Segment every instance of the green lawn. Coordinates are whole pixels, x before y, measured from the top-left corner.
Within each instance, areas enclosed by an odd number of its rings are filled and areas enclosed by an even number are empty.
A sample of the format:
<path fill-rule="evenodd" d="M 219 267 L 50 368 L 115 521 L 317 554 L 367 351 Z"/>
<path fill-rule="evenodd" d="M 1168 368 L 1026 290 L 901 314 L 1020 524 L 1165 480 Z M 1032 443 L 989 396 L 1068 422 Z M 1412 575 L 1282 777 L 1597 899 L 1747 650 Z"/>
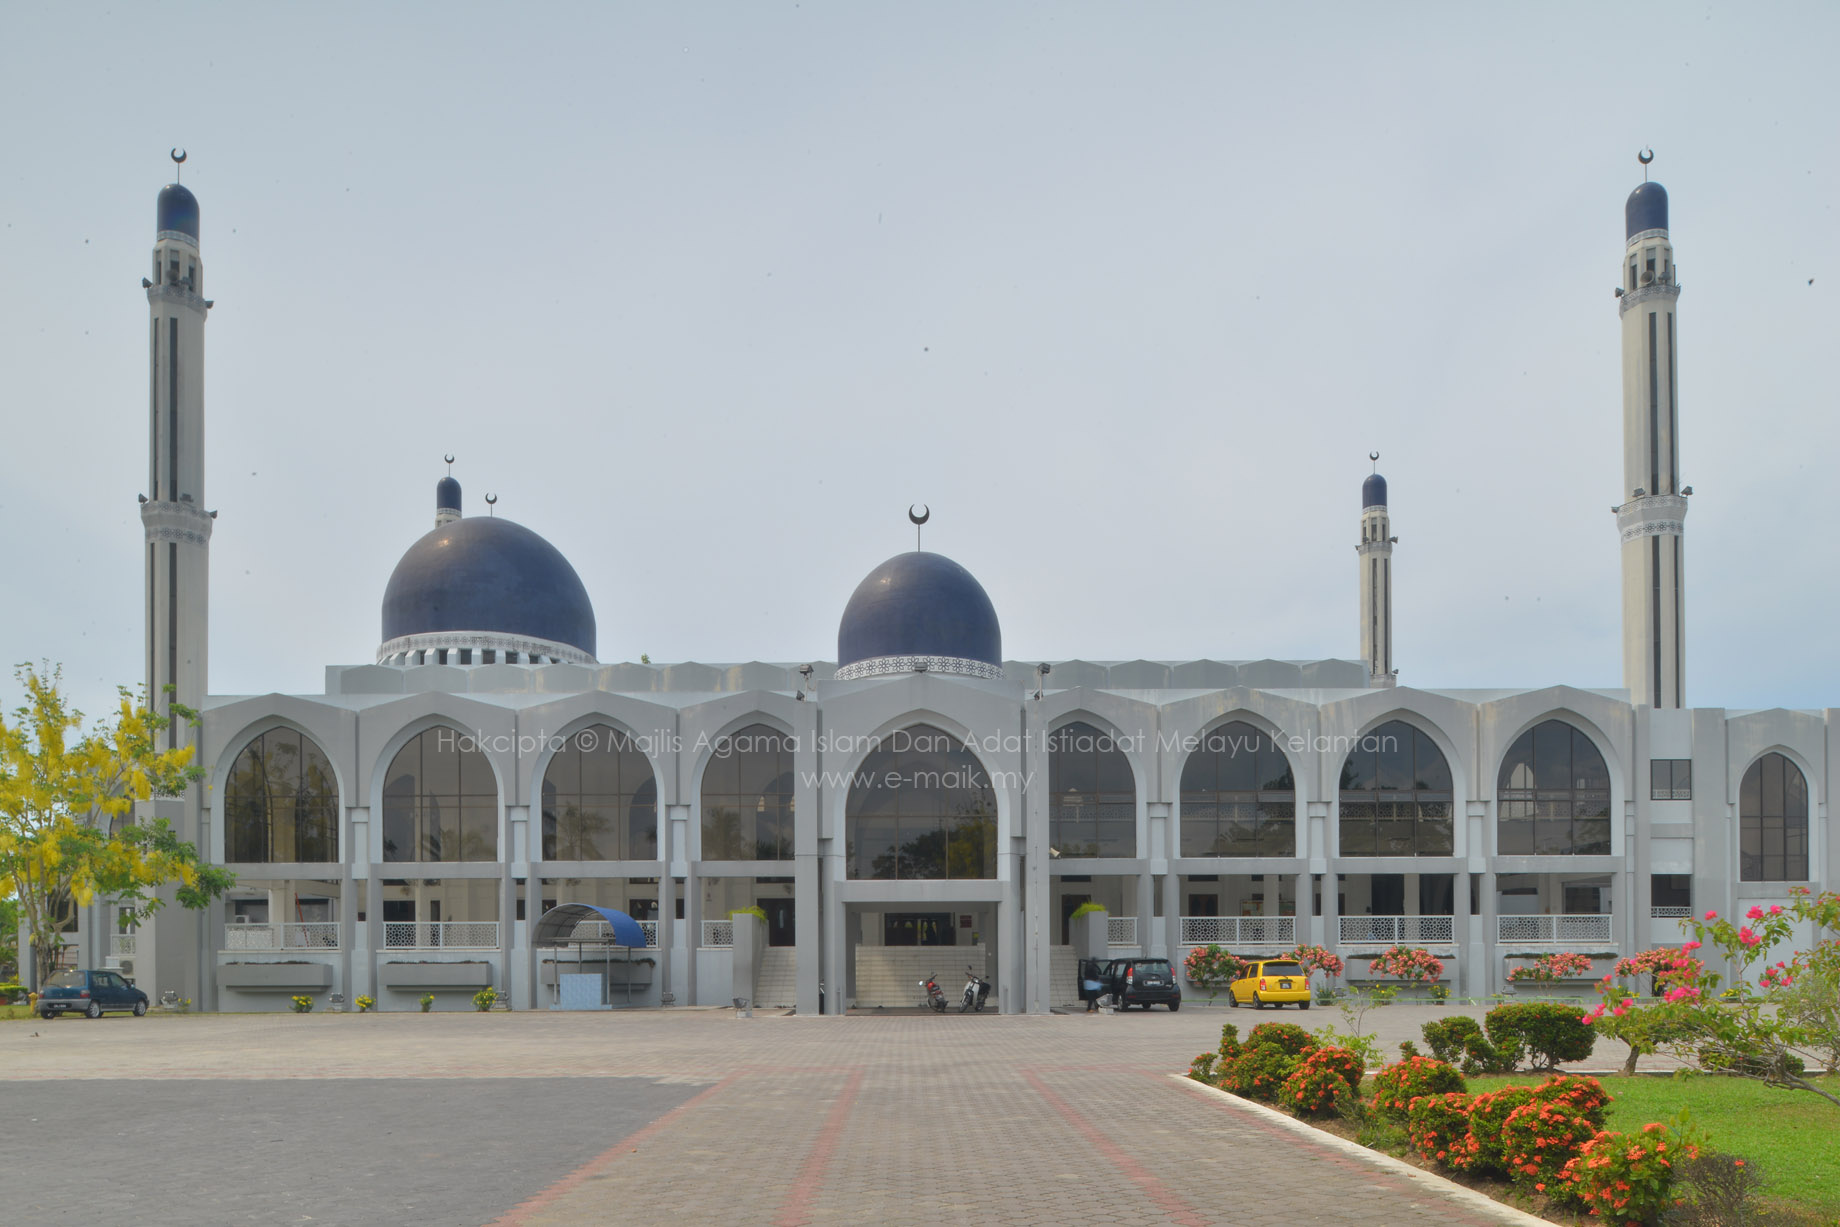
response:
<path fill-rule="evenodd" d="M 1765 1177 L 1767 1196 L 1791 1201 L 1825 1216 L 1840 1215 L 1840 1108 L 1809 1092 L 1779 1090 L 1751 1080 L 1710 1076 L 1682 1078 L 1640 1075 L 1633 1077 L 1606 1076 L 1599 1079 L 1613 1098 L 1607 1124 L 1614 1131 L 1632 1131 L 1651 1121 L 1667 1122 L 1687 1107 L 1694 1126 L 1716 1150 L 1756 1163 Z M 1541 1078 L 1525 1074 L 1507 1077 L 1475 1077 L 1467 1080 L 1471 1092 L 1535 1083 Z M 1829 1075 L 1816 1080 L 1828 1093 L 1840 1094 L 1840 1075 Z"/>

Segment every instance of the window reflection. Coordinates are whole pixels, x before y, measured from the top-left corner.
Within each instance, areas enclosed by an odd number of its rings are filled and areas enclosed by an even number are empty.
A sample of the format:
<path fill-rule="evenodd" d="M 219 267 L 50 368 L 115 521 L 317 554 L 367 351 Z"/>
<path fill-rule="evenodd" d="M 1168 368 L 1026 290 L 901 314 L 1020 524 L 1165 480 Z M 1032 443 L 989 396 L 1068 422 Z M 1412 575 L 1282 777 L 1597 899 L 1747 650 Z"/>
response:
<path fill-rule="evenodd" d="M 495 779 L 486 758 L 465 735 L 449 728 L 434 728 L 416 736 L 397 753 L 387 772 L 383 795 L 384 860 L 389 861 L 492 861 L 497 859 L 498 802 Z"/>
<path fill-rule="evenodd" d="M 1059 858 L 1136 856 L 1136 806 L 1134 781 L 1129 761 L 1112 735 L 1084 722 L 1073 722 L 1053 731 L 1049 737 L 1050 769 L 1050 853 Z"/>
<path fill-rule="evenodd" d="M 1780 753 L 1770 752 L 1751 764 L 1742 780 L 1740 792 L 1740 843 L 1741 881 L 1800 881 L 1808 878 L 1808 805 L 1806 780 L 1798 766 Z"/>
<path fill-rule="evenodd" d="M 1402 721 L 1389 721 L 1362 736 L 1344 762 L 1340 783 L 1340 855 L 1348 856 L 1454 855 L 1451 772 L 1442 751 L 1426 733 Z"/>
<path fill-rule="evenodd" d="M 1607 855 L 1611 853 L 1610 794 L 1608 766 L 1593 742 L 1581 731 L 1561 720 L 1548 720 L 1523 733 L 1505 755 L 1498 779 L 1498 855 Z"/>
<path fill-rule="evenodd" d="M 312 739 L 292 729 L 272 729 L 258 736 L 237 756 L 227 782 L 224 804 L 225 858 L 231 863 L 330 862 L 337 859 L 339 795 L 328 758 Z"/>
<path fill-rule="evenodd" d="M 657 860 L 657 789 L 649 761 L 629 734 L 606 725 L 594 725 L 575 733 L 551 759 L 542 788 L 542 856 L 544 860 Z"/>
<path fill-rule="evenodd" d="M 1186 857 L 1292 856 L 1296 854 L 1294 781 L 1288 761 L 1269 736 L 1245 722 L 1229 722 L 1206 733 L 1185 763 L 1181 783 L 1181 854 Z"/>
<path fill-rule="evenodd" d="M 882 741 L 857 770 L 846 805 L 847 867 L 850 878 L 889 880 L 989 879 L 996 878 L 996 802 L 989 780 L 975 756 L 951 735 L 928 725 L 901 730 Z"/>
<path fill-rule="evenodd" d="M 758 723 L 717 739 L 704 772 L 702 787 L 702 858 L 708 860 L 792 860 L 794 839 L 793 738 Z"/>

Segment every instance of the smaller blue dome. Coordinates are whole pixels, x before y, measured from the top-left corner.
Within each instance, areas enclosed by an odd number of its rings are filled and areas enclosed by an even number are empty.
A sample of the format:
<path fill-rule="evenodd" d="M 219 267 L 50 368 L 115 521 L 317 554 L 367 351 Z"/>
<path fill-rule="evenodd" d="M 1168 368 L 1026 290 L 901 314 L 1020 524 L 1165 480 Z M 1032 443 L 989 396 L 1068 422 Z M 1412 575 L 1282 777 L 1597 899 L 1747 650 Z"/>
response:
<path fill-rule="evenodd" d="M 191 191 L 180 184 L 174 183 L 163 188 L 158 197 L 156 230 L 160 232 L 173 231 L 185 234 L 195 240 L 199 239 L 200 213 L 199 203 Z"/>
<path fill-rule="evenodd" d="M 1387 507 L 1388 497 L 1386 479 L 1375 472 L 1364 480 L 1362 488 L 1362 508 L 1374 506 Z"/>
<path fill-rule="evenodd" d="M 437 482 L 436 511 L 447 510 L 458 512 L 462 509 L 461 496 L 462 492 L 460 482 L 448 475 Z"/>
<path fill-rule="evenodd" d="M 1626 202 L 1626 239 L 1647 230 L 1667 230 L 1669 222 L 1668 215 L 1668 196 L 1664 187 L 1656 182 L 1645 182 L 1633 189 Z"/>
<path fill-rule="evenodd" d="M 899 554 L 880 565 L 860 583 L 846 606 L 838 631 L 838 665 L 842 667 L 882 658 L 930 657 L 977 662 L 1001 670 L 1001 633 L 996 612 L 985 590 L 968 570 L 941 554 L 917 551 Z"/>

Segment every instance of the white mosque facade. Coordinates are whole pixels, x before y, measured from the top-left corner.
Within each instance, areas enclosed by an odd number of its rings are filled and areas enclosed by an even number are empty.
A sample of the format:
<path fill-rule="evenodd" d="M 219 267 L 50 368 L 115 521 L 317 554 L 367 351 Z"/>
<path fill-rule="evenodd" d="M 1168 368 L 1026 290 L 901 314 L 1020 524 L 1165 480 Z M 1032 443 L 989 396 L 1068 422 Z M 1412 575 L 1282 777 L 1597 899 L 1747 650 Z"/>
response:
<path fill-rule="evenodd" d="M 1840 756 L 1837 712 L 1686 707 L 1681 540 L 1690 489 L 1679 484 L 1674 350 L 1678 288 L 1662 187 L 1646 182 L 1629 196 L 1618 302 L 1624 339 L 1626 480 L 1615 514 L 1624 567 L 1624 689 L 1442 690 L 1402 686 L 1392 655 L 1392 533 L 1384 478 L 1366 479 L 1358 523 L 1361 661 L 1006 661 L 997 614 L 976 578 L 938 553 L 903 552 L 870 572 L 841 615 L 836 663 L 602 664 L 593 609 L 573 566 L 537 534 L 502 517 L 466 515 L 458 482 L 439 481 L 434 529 L 412 542 L 383 593 L 381 638 L 371 663 L 327 668 L 324 694 L 209 695 L 206 677 L 208 558 L 213 515 L 204 509 L 202 338 L 206 317 L 197 199 L 176 183 L 161 193 L 153 275 L 149 490 L 141 502 L 146 541 L 147 684 L 202 711 L 190 733 L 207 777 L 186 796 L 148 804 L 239 879 L 229 897 L 202 914 L 171 907 L 129 932 L 102 905 L 84 913 L 73 958 L 131 969 L 142 987 L 218 1010 L 283 1010 L 293 994 L 387 1009 L 466 1009 L 489 986 L 517 1009 L 555 1008 L 591 972 L 613 1004 L 726 1006 L 738 995 L 808 1013 L 916 1005 L 920 978 L 978 970 L 1004 1012 L 1043 1012 L 1072 1001 L 1076 950 L 1180 958 L 1210 942 L 1247 954 L 1320 944 L 1342 955 L 1355 979 L 1390 945 L 1422 946 L 1445 960 L 1447 985 L 1464 997 L 1500 991 L 1515 964 L 1562 949 L 1606 960 L 1675 940 L 1689 910 L 1740 911 L 1840 882 L 1840 854 L 1829 834 L 1827 764 Z M 637 919 L 646 945 L 601 943 L 605 920 L 559 921 L 561 904 L 587 904 Z M 1071 916 L 1086 901 L 1106 908 L 1102 927 Z"/>

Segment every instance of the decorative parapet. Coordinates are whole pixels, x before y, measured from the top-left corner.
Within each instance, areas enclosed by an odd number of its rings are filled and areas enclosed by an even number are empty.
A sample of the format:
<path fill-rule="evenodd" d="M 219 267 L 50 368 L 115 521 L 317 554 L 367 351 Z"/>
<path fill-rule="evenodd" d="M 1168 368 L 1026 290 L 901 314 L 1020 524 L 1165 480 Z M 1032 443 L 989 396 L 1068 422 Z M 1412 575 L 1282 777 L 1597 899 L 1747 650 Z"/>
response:
<path fill-rule="evenodd" d="M 874 677 L 928 672 L 988 679 L 999 679 L 1003 676 L 1001 667 L 987 662 L 962 658 L 935 656 L 883 656 L 855 662 L 841 667 L 836 671 L 835 680 L 848 681 Z"/>
<path fill-rule="evenodd" d="M 1684 534 L 1684 519 L 1688 509 L 1688 501 L 1685 496 L 1676 494 L 1651 494 L 1625 501 L 1616 511 L 1620 540 L 1625 543 L 1645 536 L 1680 535 Z"/>

